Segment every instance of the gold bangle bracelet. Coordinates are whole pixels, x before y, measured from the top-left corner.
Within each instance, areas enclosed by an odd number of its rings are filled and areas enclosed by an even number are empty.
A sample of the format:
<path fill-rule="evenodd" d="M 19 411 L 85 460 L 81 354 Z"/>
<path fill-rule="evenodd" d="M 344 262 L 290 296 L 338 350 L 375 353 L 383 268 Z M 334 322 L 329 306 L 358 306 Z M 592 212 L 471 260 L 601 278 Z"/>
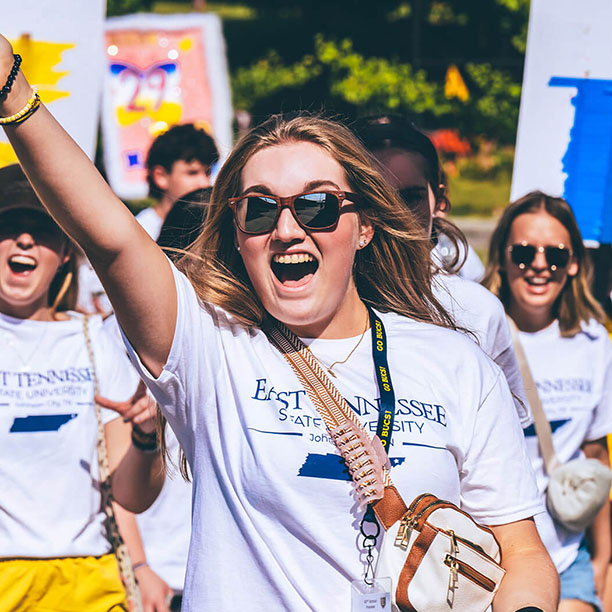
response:
<path fill-rule="evenodd" d="M 24 107 L 16 113 L 8 117 L 0 117 L 0 125 L 18 124 L 24 121 L 28 118 L 37 110 L 41 103 L 41 100 L 35 87 L 32 87 L 32 95 Z"/>

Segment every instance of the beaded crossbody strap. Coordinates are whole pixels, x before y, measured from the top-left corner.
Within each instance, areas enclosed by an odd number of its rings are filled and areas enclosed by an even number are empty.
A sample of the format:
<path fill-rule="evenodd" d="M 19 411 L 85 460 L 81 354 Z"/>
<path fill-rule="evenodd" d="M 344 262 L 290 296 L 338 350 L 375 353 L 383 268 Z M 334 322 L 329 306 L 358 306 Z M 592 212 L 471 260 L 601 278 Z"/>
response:
<path fill-rule="evenodd" d="M 143 608 L 140 592 L 135 576 L 127 547 L 120 534 L 112 504 L 113 500 L 109 465 L 105 438 L 100 406 L 94 401 L 98 429 L 97 444 L 97 450 L 100 478 L 100 490 L 103 510 L 105 514 L 105 524 L 107 536 L 117 560 L 122 581 L 126 592 L 131 612 L 142 612 Z M 84 333 L 87 350 L 93 373 L 95 395 L 99 395 L 99 382 L 96 370 L 95 359 L 89 332 L 89 316 L 84 316 L 83 321 Z"/>
<path fill-rule="evenodd" d="M 264 330 L 271 342 L 286 359 L 323 419 L 330 434 L 346 463 L 355 485 L 359 501 L 363 505 L 382 498 L 386 489 L 392 487 L 385 449 L 377 438 L 371 439 L 344 398 L 329 379 L 308 347 L 282 323 L 277 322 Z"/>

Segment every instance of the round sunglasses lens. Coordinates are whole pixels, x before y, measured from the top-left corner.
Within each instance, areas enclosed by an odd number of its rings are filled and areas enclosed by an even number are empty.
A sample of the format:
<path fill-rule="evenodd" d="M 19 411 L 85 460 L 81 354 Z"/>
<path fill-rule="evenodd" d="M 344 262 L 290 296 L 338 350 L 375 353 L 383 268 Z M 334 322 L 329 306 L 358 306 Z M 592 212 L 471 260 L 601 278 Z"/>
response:
<path fill-rule="evenodd" d="M 546 247 L 545 250 L 546 261 L 547 261 L 549 267 L 554 266 L 557 268 L 564 268 L 568 265 L 570 257 L 570 253 L 569 249 L 565 248 L 555 247 Z"/>
<path fill-rule="evenodd" d="M 305 226 L 312 229 L 317 229 L 331 227 L 337 222 L 339 214 L 339 201 L 336 195 L 329 193 L 310 193 L 295 199 L 294 206 L 295 213 L 300 222 Z"/>
<path fill-rule="evenodd" d="M 239 228 L 250 233 L 264 233 L 272 230 L 275 224 L 278 208 L 275 199 L 258 196 L 253 196 L 241 199 L 236 204 L 236 215 Z"/>
<path fill-rule="evenodd" d="M 511 260 L 514 265 L 519 266 L 523 265 L 526 266 L 532 263 L 535 256 L 536 250 L 535 246 L 529 245 L 516 244 L 512 246 L 510 256 L 511 254 Z"/>

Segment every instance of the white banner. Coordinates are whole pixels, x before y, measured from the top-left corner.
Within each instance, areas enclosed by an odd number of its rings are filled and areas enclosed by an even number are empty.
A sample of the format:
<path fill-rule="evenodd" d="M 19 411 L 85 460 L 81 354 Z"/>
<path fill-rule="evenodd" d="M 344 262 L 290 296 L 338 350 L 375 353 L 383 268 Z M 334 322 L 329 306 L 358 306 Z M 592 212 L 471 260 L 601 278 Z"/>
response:
<path fill-rule="evenodd" d="M 532 0 L 511 196 L 513 200 L 533 190 L 538 189 L 554 196 L 562 196 L 572 205 L 585 241 L 612 243 L 612 60 L 612 3 L 607 0 L 583 0 L 578 4 L 573 0 Z"/>
<path fill-rule="evenodd" d="M 106 170 L 111 187 L 121 198 L 140 198 L 147 195 L 145 160 L 151 142 L 159 133 L 176 124 L 193 122 L 205 129 L 214 137 L 222 158 L 232 147 L 232 123 L 233 115 L 224 42 L 220 20 L 215 14 L 162 15 L 136 14 L 128 16 L 108 19 L 105 38 L 106 58 L 106 71 L 102 120 Z"/>
<path fill-rule="evenodd" d="M 36 86 L 43 101 L 62 125 L 92 159 L 95 153 L 104 62 L 103 37 L 106 0 L 16 0 L 2 3 L 0 30 L 13 44 L 15 52 L 23 57 L 22 70 L 32 84 Z M 0 166 L 16 162 L 16 157 L 5 136 L 0 134 Z"/>

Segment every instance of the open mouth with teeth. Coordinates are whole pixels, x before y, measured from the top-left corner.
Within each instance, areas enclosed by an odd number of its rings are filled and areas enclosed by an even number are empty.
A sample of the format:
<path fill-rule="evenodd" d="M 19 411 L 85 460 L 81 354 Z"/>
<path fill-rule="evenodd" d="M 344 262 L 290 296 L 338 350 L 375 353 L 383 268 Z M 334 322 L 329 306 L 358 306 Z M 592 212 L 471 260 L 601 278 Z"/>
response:
<path fill-rule="evenodd" d="M 11 270 L 15 274 L 27 274 L 31 272 L 36 268 L 37 264 L 36 260 L 30 256 L 24 255 L 14 255 L 8 259 L 8 264 Z"/>
<path fill-rule="evenodd" d="M 544 286 L 548 284 L 548 283 L 552 281 L 552 278 L 536 277 L 526 277 L 525 280 L 529 286 Z"/>
<path fill-rule="evenodd" d="M 314 275 L 317 270 L 319 265 L 314 256 L 306 253 L 278 254 L 274 255 L 271 264 L 272 271 L 276 277 L 282 284 L 290 286 L 303 284 L 309 280 Z"/>

